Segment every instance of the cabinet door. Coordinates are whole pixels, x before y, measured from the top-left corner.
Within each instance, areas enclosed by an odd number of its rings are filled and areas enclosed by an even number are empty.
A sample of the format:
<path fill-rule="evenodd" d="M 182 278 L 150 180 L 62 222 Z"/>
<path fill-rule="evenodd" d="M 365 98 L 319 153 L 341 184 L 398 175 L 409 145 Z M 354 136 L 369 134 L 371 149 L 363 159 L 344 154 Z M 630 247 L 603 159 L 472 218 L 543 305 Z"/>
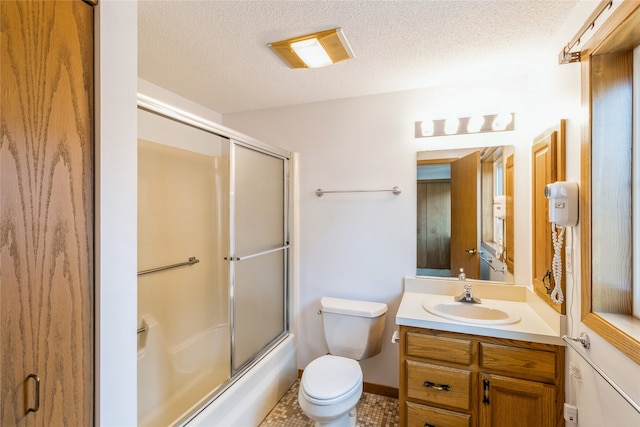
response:
<path fill-rule="evenodd" d="M 93 311 L 92 270 L 93 250 L 93 11 L 91 6 L 79 0 L 61 1 L 0 1 L 1 52 L 0 71 L 0 269 L 0 425 L 92 426 L 93 422 Z"/>
<path fill-rule="evenodd" d="M 546 131 L 534 139 L 532 150 L 532 169 L 531 173 L 532 197 L 532 268 L 534 292 L 561 314 L 565 314 L 565 302 L 559 305 L 552 302 L 550 295 L 554 284 L 552 270 L 554 251 L 551 228 L 551 224 L 548 220 L 548 201 L 544 196 L 545 185 L 558 181 L 564 180 L 565 172 L 564 160 L 565 146 L 565 122 L 563 119 L 558 126 Z M 564 274 L 560 284 L 564 294 L 566 290 Z M 564 256 L 564 250 L 561 250 L 562 265 L 565 265 Z"/>
<path fill-rule="evenodd" d="M 555 386 L 547 384 L 481 373 L 479 377 L 480 398 L 479 421 L 481 427 L 550 427 L 555 425 L 555 401 L 556 397 Z"/>

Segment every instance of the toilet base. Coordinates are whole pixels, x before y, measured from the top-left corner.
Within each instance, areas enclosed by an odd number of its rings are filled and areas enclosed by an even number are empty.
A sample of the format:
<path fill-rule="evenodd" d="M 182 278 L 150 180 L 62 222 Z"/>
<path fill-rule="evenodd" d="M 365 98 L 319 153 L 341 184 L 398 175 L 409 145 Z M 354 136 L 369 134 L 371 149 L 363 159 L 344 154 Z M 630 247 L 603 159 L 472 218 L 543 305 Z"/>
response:
<path fill-rule="evenodd" d="M 357 412 L 355 407 L 342 417 L 338 419 L 323 423 L 324 422 L 315 421 L 315 427 L 357 427 Z"/>

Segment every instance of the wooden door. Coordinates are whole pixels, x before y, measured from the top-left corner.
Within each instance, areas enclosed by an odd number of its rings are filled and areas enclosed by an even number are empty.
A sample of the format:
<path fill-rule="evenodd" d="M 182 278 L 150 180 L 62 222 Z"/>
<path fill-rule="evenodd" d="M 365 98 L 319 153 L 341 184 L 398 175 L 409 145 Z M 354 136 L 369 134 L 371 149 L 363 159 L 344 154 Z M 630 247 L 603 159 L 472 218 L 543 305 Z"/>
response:
<path fill-rule="evenodd" d="M 450 269 L 451 210 L 451 183 L 447 180 L 426 181 L 418 181 L 417 206 L 417 268 L 438 269 Z"/>
<path fill-rule="evenodd" d="M 457 276 L 460 268 L 464 268 L 467 278 L 480 279 L 480 265 L 478 251 L 480 247 L 480 229 L 479 225 L 480 211 L 480 153 L 476 151 L 451 163 L 451 276 Z"/>
<path fill-rule="evenodd" d="M 556 394 L 554 385 L 481 373 L 479 377 L 480 394 L 479 401 L 479 427 L 551 427 L 556 425 L 555 412 L 555 404 Z"/>
<path fill-rule="evenodd" d="M 24 425 L 89 426 L 93 424 L 93 112 L 93 11 L 91 6 L 79 0 L 51 1 L 0 1 L 1 37 L 0 136 L 0 426 Z"/>
<path fill-rule="evenodd" d="M 504 187 L 506 199 L 505 232 L 505 240 L 504 244 L 505 248 L 505 252 L 504 256 L 507 269 L 511 274 L 514 274 L 514 218 L 514 172 L 514 155 L 512 154 L 507 157 L 505 165 L 505 174 Z"/>

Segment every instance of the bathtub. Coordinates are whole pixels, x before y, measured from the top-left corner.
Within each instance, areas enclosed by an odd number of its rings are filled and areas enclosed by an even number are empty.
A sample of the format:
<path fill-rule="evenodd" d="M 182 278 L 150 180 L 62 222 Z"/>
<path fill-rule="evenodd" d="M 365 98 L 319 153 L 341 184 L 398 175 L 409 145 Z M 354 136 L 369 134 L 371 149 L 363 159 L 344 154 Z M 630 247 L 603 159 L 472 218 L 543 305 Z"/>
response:
<path fill-rule="evenodd" d="M 291 333 L 266 354 L 224 390 L 213 402 L 204 405 L 201 411 L 183 424 L 189 427 L 201 426 L 206 427 L 236 427 L 241 426 L 246 427 L 257 426 L 290 388 L 297 379 L 296 348 L 294 336 Z"/>
<path fill-rule="evenodd" d="M 162 328 L 152 315 L 145 314 L 141 325 L 146 329 L 138 337 L 138 410 L 139 414 L 138 425 L 142 427 L 171 426 L 257 426 L 297 379 L 296 349 L 293 335 L 288 335 L 246 369 L 229 380 L 229 328 L 223 325 L 202 331 L 179 345 L 171 347 L 166 343 Z"/>

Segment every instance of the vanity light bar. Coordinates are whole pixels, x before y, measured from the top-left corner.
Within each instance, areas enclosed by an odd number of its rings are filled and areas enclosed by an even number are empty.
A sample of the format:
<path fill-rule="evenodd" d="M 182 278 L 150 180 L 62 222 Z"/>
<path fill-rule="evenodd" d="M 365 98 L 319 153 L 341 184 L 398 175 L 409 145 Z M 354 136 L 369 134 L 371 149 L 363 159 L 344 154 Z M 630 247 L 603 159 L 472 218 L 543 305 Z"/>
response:
<path fill-rule="evenodd" d="M 415 138 L 433 137 L 455 135 L 492 132 L 513 131 L 515 128 L 515 113 L 504 113 L 479 116 L 433 120 L 415 121 Z"/>

